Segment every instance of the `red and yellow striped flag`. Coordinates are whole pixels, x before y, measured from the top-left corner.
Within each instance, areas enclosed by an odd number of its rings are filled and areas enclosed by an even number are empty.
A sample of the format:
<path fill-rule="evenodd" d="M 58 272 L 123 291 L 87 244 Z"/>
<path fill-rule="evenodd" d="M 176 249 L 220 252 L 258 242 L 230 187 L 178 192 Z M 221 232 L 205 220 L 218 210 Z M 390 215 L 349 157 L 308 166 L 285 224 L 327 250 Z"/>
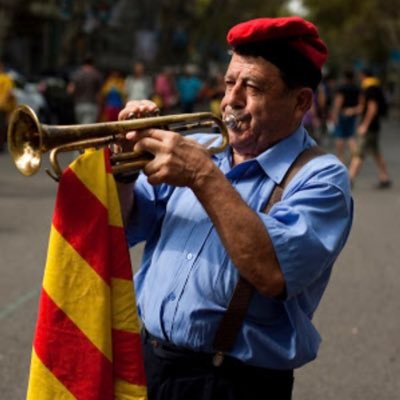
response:
<path fill-rule="evenodd" d="M 136 307 L 129 251 L 126 242 L 116 186 L 110 170 L 107 150 L 88 151 L 69 166 L 63 174 L 59 185 L 50 235 L 48 252 L 41 295 L 32 355 L 27 398 L 31 400 L 94 399 L 142 400 L 146 398 L 146 387 L 139 331 L 140 330 Z"/>

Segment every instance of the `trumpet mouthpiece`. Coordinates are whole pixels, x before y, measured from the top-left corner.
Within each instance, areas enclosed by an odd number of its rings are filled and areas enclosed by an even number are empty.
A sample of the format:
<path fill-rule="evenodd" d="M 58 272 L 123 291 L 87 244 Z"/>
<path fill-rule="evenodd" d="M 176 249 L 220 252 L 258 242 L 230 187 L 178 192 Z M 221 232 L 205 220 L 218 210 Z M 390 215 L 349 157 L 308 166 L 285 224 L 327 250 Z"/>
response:
<path fill-rule="evenodd" d="M 223 120 L 223 121 L 227 127 L 227 128 L 231 129 L 235 129 L 236 128 L 238 124 L 238 120 L 236 116 L 233 114 L 227 114 Z"/>

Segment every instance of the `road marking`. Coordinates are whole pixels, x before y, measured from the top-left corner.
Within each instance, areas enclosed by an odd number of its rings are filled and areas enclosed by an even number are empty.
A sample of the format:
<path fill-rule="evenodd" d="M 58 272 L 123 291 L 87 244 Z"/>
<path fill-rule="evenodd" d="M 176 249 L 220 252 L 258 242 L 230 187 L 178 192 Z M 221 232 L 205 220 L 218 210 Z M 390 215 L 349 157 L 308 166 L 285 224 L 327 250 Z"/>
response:
<path fill-rule="evenodd" d="M 39 294 L 40 290 L 41 289 L 33 289 L 17 299 L 17 300 L 9 304 L 2 309 L 0 311 L 0 320 L 4 319 L 5 318 L 9 315 L 11 314 L 28 301 L 35 297 L 35 296 Z"/>

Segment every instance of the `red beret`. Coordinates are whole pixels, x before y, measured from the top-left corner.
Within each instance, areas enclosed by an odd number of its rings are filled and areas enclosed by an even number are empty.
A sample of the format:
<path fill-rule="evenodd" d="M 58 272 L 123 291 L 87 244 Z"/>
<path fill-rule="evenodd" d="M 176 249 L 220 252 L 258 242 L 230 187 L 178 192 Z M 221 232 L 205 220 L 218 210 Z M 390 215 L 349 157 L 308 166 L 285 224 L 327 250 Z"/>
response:
<path fill-rule="evenodd" d="M 317 29 L 314 24 L 297 16 L 290 17 L 270 18 L 258 18 L 241 23 L 231 28 L 227 35 L 227 41 L 232 47 L 253 42 L 265 42 L 277 40 L 287 40 L 291 47 L 297 50 L 315 66 L 320 70 L 327 59 L 328 51 L 326 46 L 319 36 Z"/>

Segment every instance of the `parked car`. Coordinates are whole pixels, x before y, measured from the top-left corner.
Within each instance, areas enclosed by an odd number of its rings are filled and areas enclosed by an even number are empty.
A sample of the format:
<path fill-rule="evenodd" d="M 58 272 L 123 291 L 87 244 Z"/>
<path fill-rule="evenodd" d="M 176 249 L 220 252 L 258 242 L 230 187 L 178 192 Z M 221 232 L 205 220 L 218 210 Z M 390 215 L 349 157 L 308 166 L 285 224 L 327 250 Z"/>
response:
<path fill-rule="evenodd" d="M 13 78 L 15 84 L 14 91 L 14 95 L 16 99 L 18 105 L 24 104 L 30 106 L 38 116 L 39 120 L 43 121 L 47 121 L 48 108 L 46 100 L 44 96 L 39 89 L 40 82 L 31 82 L 27 80 L 24 76 L 19 73 L 15 71 L 9 71 L 10 76 Z"/>

